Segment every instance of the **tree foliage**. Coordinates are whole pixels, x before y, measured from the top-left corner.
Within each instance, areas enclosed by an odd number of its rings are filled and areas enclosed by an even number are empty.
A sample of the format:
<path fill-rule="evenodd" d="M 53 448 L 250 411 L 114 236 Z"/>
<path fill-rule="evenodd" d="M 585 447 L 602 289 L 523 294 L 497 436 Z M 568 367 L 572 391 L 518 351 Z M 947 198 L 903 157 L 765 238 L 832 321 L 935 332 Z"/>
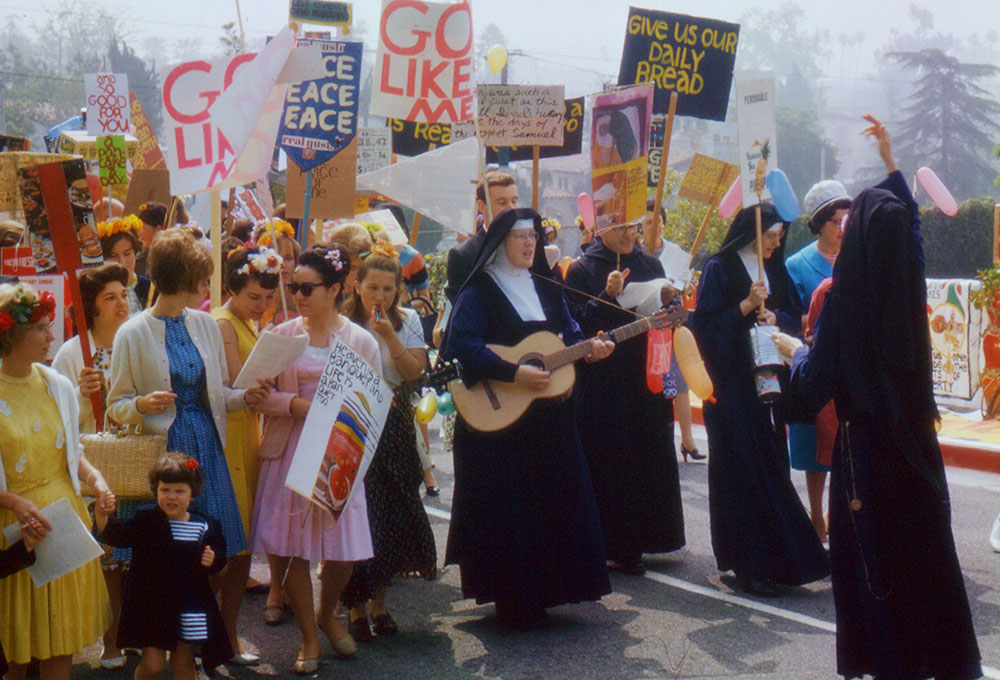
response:
<path fill-rule="evenodd" d="M 814 112 L 777 108 L 776 113 L 776 124 L 778 159 L 778 165 L 786 174 L 793 189 L 801 201 L 811 186 L 822 179 L 834 177 L 840 167 L 836 147 L 827 139 L 823 137 L 818 117 Z M 823 177 L 822 168 L 825 162 L 825 173 Z"/>
<path fill-rule="evenodd" d="M 992 267 L 992 242 L 994 199 L 980 198 L 961 203 L 956 217 L 947 217 L 937 207 L 923 210 L 921 214 L 921 232 L 926 262 L 925 271 L 928 278 L 974 278 L 977 272 Z"/>
<path fill-rule="evenodd" d="M 666 216 L 663 232 L 663 238 L 689 250 L 693 244 L 699 228 L 708 210 L 708 206 L 701 203 L 677 197 L 676 193 L 681 183 L 681 175 L 675 170 L 668 168 L 664 181 L 664 196 L 663 203 Z M 696 268 L 720 247 L 730 222 L 719 217 L 714 211 L 706 228 L 706 232 L 697 254 L 695 264 Z M 649 198 L 655 197 L 655 189 L 648 189 Z"/>

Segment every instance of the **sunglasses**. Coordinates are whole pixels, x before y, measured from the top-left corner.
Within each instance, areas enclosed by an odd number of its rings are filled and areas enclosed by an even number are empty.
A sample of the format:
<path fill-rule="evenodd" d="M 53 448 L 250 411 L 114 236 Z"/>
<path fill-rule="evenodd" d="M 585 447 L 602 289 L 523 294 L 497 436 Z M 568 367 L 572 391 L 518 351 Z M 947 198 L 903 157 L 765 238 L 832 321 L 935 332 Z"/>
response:
<path fill-rule="evenodd" d="M 300 291 L 304 297 L 310 297 L 314 290 L 321 287 L 326 288 L 327 286 L 321 283 L 315 283 L 309 282 L 300 284 L 293 282 L 287 285 L 290 292 L 294 295 L 298 294 Z"/>

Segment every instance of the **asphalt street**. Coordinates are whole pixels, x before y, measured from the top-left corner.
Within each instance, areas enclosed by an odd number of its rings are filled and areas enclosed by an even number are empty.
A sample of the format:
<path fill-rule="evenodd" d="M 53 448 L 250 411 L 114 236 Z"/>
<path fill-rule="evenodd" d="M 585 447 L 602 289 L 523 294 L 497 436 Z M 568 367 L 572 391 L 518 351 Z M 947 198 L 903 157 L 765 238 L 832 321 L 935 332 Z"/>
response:
<path fill-rule="evenodd" d="M 388 606 L 401 629 L 397 635 L 363 644 L 357 656 L 346 660 L 336 658 L 325 643 L 317 678 L 402 678 L 569 678 L 592 679 L 676 678 L 835 679 L 834 612 L 829 579 L 801 588 L 785 589 L 777 599 L 757 599 L 734 591 L 732 576 L 718 573 L 710 546 L 706 463 L 680 463 L 687 546 L 672 554 L 647 556 L 648 572 L 643 578 L 612 574 L 613 593 L 598 602 L 554 608 L 544 629 L 530 632 L 509 632 L 496 624 L 493 608 L 462 599 L 457 567 L 442 568 L 436 581 L 397 579 L 388 592 Z M 1000 556 L 992 551 L 986 538 L 1000 507 L 1000 476 L 949 468 L 948 473 L 953 502 L 953 526 L 987 676 L 1000 679 Z M 260 680 L 261 676 L 295 677 L 291 670 L 297 651 L 298 631 L 292 619 L 275 628 L 267 627 L 261 619 L 265 596 L 248 594 L 240 614 L 241 635 L 248 649 L 262 655 L 260 666 L 221 668 L 220 674 L 240 680 Z M 443 561 L 453 483 L 451 459 L 432 428 L 432 453 L 442 494 L 424 501 L 437 541 L 439 564 Z M 99 644 L 74 660 L 73 680 L 130 678 L 136 657 L 131 657 L 126 671 L 109 672 L 98 669 Z M 266 579 L 267 567 L 262 558 L 254 557 L 254 575 Z M 793 473 L 802 498 L 806 496 L 802 473 Z M 707 450 L 703 428 L 695 428 L 701 450 Z"/>

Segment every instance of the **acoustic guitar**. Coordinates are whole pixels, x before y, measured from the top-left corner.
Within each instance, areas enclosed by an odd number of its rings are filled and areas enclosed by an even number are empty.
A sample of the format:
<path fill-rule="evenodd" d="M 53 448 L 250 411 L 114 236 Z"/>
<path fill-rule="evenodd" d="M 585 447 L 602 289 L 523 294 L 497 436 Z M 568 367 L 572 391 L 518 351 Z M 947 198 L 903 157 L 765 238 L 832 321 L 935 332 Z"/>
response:
<path fill-rule="evenodd" d="M 589 339 L 567 348 L 557 335 L 547 331 L 540 331 L 530 335 L 514 346 L 488 344 L 487 347 L 505 361 L 519 365 L 532 365 L 550 372 L 550 382 L 545 390 L 537 391 L 527 389 L 512 382 L 484 380 L 469 388 L 459 379 L 448 384 L 454 404 L 465 423 L 474 430 L 486 433 L 499 432 L 515 424 L 526 412 L 536 399 L 567 398 L 575 383 L 575 362 L 588 356 L 592 350 Z M 606 335 L 616 344 L 643 334 L 652 329 L 681 324 L 686 320 L 688 312 L 681 304 L 675 304 L 657 313 L 611 331 Z"/>

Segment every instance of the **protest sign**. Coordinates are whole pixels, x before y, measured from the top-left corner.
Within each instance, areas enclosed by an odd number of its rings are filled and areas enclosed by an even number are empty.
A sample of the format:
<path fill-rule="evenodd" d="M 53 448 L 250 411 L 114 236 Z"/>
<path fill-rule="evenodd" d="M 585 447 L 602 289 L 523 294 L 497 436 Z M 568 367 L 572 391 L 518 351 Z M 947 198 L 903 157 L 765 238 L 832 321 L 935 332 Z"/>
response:
<path fill-rule="evenodd" d="M 23 210 L 20 190 L 18 184 L 18 170 L 31 165 L 56 161 L 72 160 L 72 156 L 61 154 L 50 154 L 39 152 L 6 152 L 0 154 L 0 210 L 12 212 L 19 212 Z"/>
<path fill-rule="evenodd" d="M 315 24 L 332 25 L 348 27 L 352 24 L 352 3 L 329 0 L 291 0 L 289 11 L 289 18 Z"/>
<path fill-rule="evenodd" d="M 738 168 L 734 165 L 696 152 L 677 192 L 679 197 L 713 206 L 717 205 L 726 191 L 736 178 L 738 174 Z"/>
<path fill-rule="evenodd" d="M 153 202 L 170 205 L 171 201 L 169 172 L 164 169 L 135 169 L 129 183 L 128 190 L 124 203 L 124 215 L 136 214 L 142 204 Z"/>
<path fill-rule="evenodd" d="M 725 120 L 732 80 L 740 25 L 711 19 L 630 7 L 618 81 L 619 86 L 653 82 L 656 88 L 654 111 L 661 114 L 667 111 L 670 94 L 675 91 L 679 94 L 676 114 L 718 121 Z"/>
<path fill-rule="evenodd" d="M 479 176 L 479 145 L 477 139 L 466 139 L 427 152 L 419 156 L 404 159 L 388 167 L 358 177 L 358 188 L 371 190 L 384 195 L 439 223 L 446 228 L 459 233 L 471 234 L 475 228 L 474 186 Z"/>
<path fill-rule="evenodd" d="M 129 131 L 130 116 L 129 91 L 127 75 L 122 73 L 90 73 L 84 75 L 85 99 L 87 104 L 86 125 L 87 134 L 94 136 L 116 134 L 123 134 Z"/>
<path fill-rule="evenodd" d="M 561 146 L 563 142 L 564 86 L 516 85 L 479 85 L 477 89 L 479 136 L 484 144 L 499 146 Z"/>
<path fill-rule="evenodd" d="M 139 100 L 133 91 L 129 91 L 131 120 L 134 129 L 137 142 L 137 151 L 133 158 L 133 167 L 139 169 L 166 169 L 166 163 L 150 123 Z"/>
<path fill-rule="evenodd" d="M 471 6 L 467 3 L 436 3 L 407 0 L 384 0 L 379 29 L 380 36 L 370 110 L 372 114 L 418 122 L 447 123 L 471 120 L 474 116 L 473 103 L 474 64 L 473 59 L 474 36 L 472 27 Z"/>
<path fill-rule="evenodd" d="M 242 213 L 255 224 L 259 224 L 267 221 L 267 216 L 263 208 L 258 201 L 254 190 L 249 188 L 243 188 L 235 193 L 235 200 Z"/>
<path fill-rule="evenodd" d="M 650 143 L 647 167 L 647 186 L 653 188 L 657 187 L 658 183 L 665 132 L 666 122 L 664 117 L 657 116 L 653 118 L 650 130 Z"/>
<path fill-rule="evenodd" d="M 56 143 L 57 153 L 79 156 L 88 161 L 99 161 L 98 138 L 90 135 L 84 130 L 63 131 Z M 138 154 L 138 140 L 130 134 L 124 134 L 126 157 L 132 162 Z"/>
<path fill-rule="evenodd" d="M 563 127 L 563 144 L 559 146 L 541 146 L 539 152 L 539 158 L 548 158 L 575 155 L 581 153 L 582 149 L 584 106 L 584 97 L 564 100 Z M 508 161 L 525 161 L 532 160 L 533 155 L 531 146 L 519 146 L 515 145 L 508 148 Z M 499 162 L 499 146 L 486 146 L 486 163 L 494 164 Z"/>
<path fill-rule="evenodd" d="M 764 183 L 767 170 L 778 167 L 776 148 L 775 89 L 774 78 L 770 78 L 750 81 L 738 81 L 736 87 L 736 104 L 738 136 L 738 154 L 743 206 L 750 206 L 771 197 Z"/>
<path fill-rule="evenodd" d="M 391 164 L 393 151 L 391 130 L 387 127 L 358 128 L 358 143 L 357 174 L 363 174 L 384 168 Z"/>
<path fill-rule="evenodd" d="M 32 276 L 36 273 L 33 253 L 29 246 L 13 246 L 0 248 L 0 275 L 21 277 L 26 276 Z"/>
<path fill-rule="evenodd" d="M 302 46 L 315 45 L 322 50 L 325 76 L 321 78 L 292 84 L 287 87 L 284 108 L 278 137 L 280 146 L 299 169 L 305 171 L 320 165 L 333 157 L 354 138 L 357 128 L 358 101 L 363 43 L 355 42 L 301 40 L 297 43 Z"/>
<path fill-rule="evenodd" d="M 599 95 L 594 98 L 591 139 L 592 171 L 592 197 L 594 202 L 596 229 L 599 233 L 603 228 L 630 223 L 643 218 L 646 210 L 646 189 L 647 159 L 652 113 L 653 85 L 647 84 Z"/>
<path fill-rule="evenodd" d="M 330 160 L 312 170 L 312 184 L 309 211 L 309 219 L 328 219 L 353 216 L 356 172 L 357 139 L 355 138 L 343 151 Z M 291 162 L 287 168 L 286 191 L 286 217 L 304 218 L 305 174 Z"/>
<path fill-rule="evenodd" d="M 124 135 L 105 135 L 97 137 L 97 148 L 100 183 L 102 187 L 128 184 L 126 147 Z"/>
<path fill-rule="evenodd" d="M 20 152 L 29 151 L 31 147 L 31 142 L 28 138 L 5 135 L 0 135 L 0 152 Z"/>
<path fill-rule="evenodd" d="M 408 157 L 417 156 L 430 150 L 475 136 L 474 126 L 472 122 L 458 123 L 454 124 L 440 123 L 411 122 L 395 118 L 388 118 L 387 123 L 392 135 L 392 149 L 394 154 Z M 529 159 L 531 152 L 528 148 Z"/>
<path fill-rule="evenodd" d="M 931 375 L 935 396 L 969 400 L 973 399 L 980 386 L 980 360 L 979 341 L 981 336 L 982 312 L 971 307 L 968 295 L 976 281 L 959 279 L 926 279 L 928 317 L 931 345 Z"/>
<path fill-rule="evenodd" d="M 380 439 L 393 396 L 390 386 L 382 380 L 379 369 L 371 365 L 348 345 L 336 338 L 321 374 L 285 480 L 286 486 L 329 512 L 337 520 L 354 495 L 358 480 L 363 480 Z"/>

